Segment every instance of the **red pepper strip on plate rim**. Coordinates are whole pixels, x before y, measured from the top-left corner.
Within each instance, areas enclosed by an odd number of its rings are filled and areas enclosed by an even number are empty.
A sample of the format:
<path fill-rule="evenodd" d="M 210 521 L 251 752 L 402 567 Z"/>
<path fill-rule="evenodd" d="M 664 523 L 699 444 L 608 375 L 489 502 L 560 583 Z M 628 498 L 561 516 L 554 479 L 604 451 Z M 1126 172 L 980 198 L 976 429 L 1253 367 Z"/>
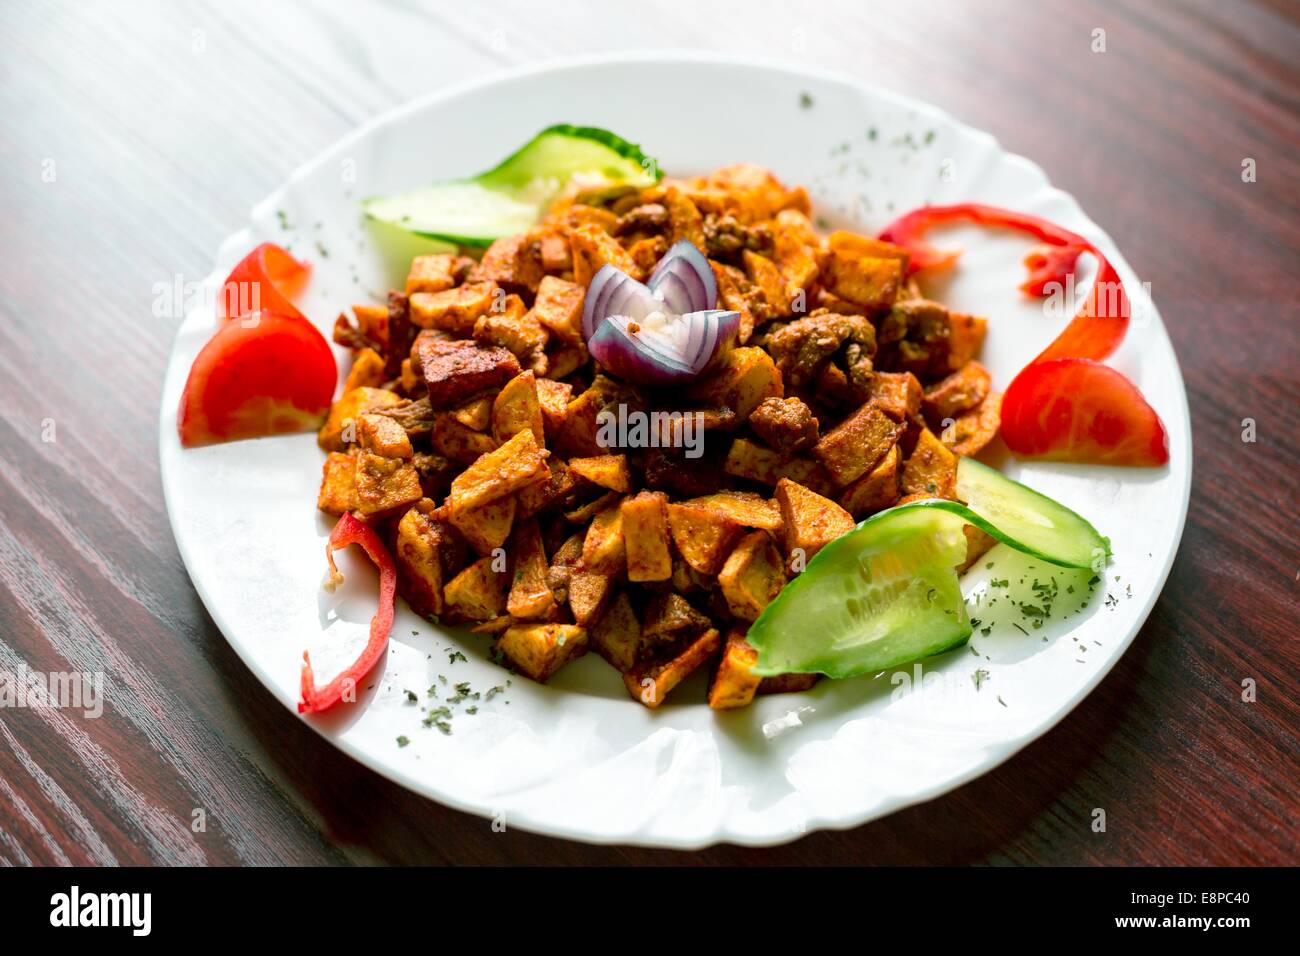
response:
<path fill-rule="evenodd" d="M 326 586 L 331 589 L 343 580 L 335 565 L 333 552 L 353 544 L 361 545 L 380 574 L 378 608 L 371 622 L 368 642 L 358 658 L 341 673 L 321 689 L 316 686 L 308 654 L 304 651 L 301 678 L 301 699 L 298 705 L 298 713 L 314 713 L 324 711 L 338 704 L 348 690 L 353 691 L 384 654 L 394 618 L 397 577 L 394 561 L 376 533 L 368 524 L 346 512 L 337 523 L 328 540 L 326 550 L 331 580 Z"/>
<path fill-rule="evenodd" d="M 1047 244 L 1025 257 L 1030 276 L 1020 289 L 1031 295 L 1043 295 L 1050 283 L 1064 283 L 1084 251 L 1098 260 L 1098 274 L 1081 308 L 1058 337 L 1013 380 L 1003 396 L 1003 438 L 1011 450 L 1028 456 L 1108 464 L 1159 465 L 1168 461 L 1167 434 L 1156 413 L 1127 378 L 1100 362 L 1116 350 L 1126 334 L 1131 309 L 1119 275 L 1103 254 L 1087 239 L 1039 217 L 974 202 L 947 206 L 925 206 L 901 216 L 883 229 L 878 237 L 909 250 L 909 272 L 952 265 L 960 251 L 939 249 L 921 237 L 932 226 L 961 221 L 1011 228 L 1033 235 Z M 1084 385 L 1090 388 L 1085 402 L 1069 390 Z M 1050 365 L 1029 374 L 1040 362 Z"/>

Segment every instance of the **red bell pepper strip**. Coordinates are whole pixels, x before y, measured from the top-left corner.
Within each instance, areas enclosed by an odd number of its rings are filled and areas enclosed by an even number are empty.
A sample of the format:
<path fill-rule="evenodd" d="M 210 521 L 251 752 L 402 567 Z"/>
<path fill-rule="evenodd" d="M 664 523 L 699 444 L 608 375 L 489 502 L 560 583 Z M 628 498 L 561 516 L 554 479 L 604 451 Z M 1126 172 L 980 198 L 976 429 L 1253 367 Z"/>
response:
<path fill-rule="evenodd" d="M 1119 275 L 1097 247 L 1083 237 L 1039 217 L 982 204 L 920 207 L 893 221 L 880 234 L 880 238 L 909 250 L 909 272 L 952 265 L 960 252 L 940 250 L 921 237 L 929 227 L 961 220 L 1011 228 L 1034 235 L 1046 244 L 1025 257 L 1030 276 L 1020 289 L 1041 296 L 1054 281 L 1063 287 L 1083 251 L 1098 259 L 1098 274 L 1082 306 L 1062 333 L 1011 382 L 1002 401 L 1002 436 L 1010 449 L 1025 456 L 1109 464 L 1160 465 L 1168 461 L 1167 436 L 1158 416 L 1133 385 L 1112 369 L 1097 364 L 1117 349 L 1128 329 L 1130 306 Z"/>
<path fill-rule="evenodd" d="M 386 650 L 394 617 L 397 576 L 394 562 L 378 536 L 370 526 L 350 513 L 345 513 L 339 520 L 328 539 L 326 551 L 330 572 L 330 579 L 326 586 L 331 590 L 344 579 L 335 566 L 333 552 L 353 544 L 361 545 L 380 573 L 378 608 L 371 622 L 369 640 L 358 658 L 322 689 L 316 686 L 308 654 L 304 651 L 304 661 L 301 674 L 301 699 L 297 706 L 300 713 L 315 713 L 327 710 L 339 702 L 349 690 L 355 695 L 355 688 L 380 659 Z"/>
<path fill-rule="evenodd" d="M 258 245 L 233 268 L 222 288 L 217 308 L 218 316 L 223 319 L 238 318 L 253 312 L 266 311 L 301 317 L 301 313 L 290 300 L 301 291 L 310 273 L 310 265 L 296 259 L 280 246 L 268 242 Z"/>

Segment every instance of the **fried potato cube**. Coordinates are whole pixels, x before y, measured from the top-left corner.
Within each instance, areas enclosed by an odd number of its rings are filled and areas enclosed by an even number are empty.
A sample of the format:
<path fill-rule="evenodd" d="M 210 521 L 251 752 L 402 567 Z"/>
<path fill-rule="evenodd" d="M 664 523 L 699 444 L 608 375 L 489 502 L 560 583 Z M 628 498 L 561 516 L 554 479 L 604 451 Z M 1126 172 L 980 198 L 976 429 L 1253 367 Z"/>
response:
<path fill-rule="evenodd" d="M 444 540 L 449 533 L 446 525 L 421 510 L 421 504 L 433 505 L 427 500 L 406 511 L 398 525 L 394 556 L 398 578 L 398 590 L 417 613 L 423 616 L 442 614 L 443 609 L 444 566 L 441 554 Z"/>
<path fill-rule="evenodd" d="M 540 378 L 535 380 L 536 391 L 542 414 L 545 434 L 552 444 L 562 428 L 567 414 L 567 407 L 572 398 L 572 385 L 547 378 Z"/>
<path fill-rule="evenodd" d="M 476 320 L 473 331 L 474 339 L 486 344 L 499 346 L 508 350 L 523 362 L 530 363 L 545 347 L 549 339 L 549 333 L 540 323 L 535 315 L 527 310 L 519 295 L 510 294 L 500 303 L 500 307 L 494 306 Z"/>
<path fill-rule="evenodd" d="M 664 591 L 654 595 L 645 607 L 642 635 L 646 640 L 669 641 L 702 631 L 710 625 L 710 619 L 694 607 L 681 595 L 672 591 Z"/>
<path fill-rule="evenodd" d="M 822 547 L 854 527 L 852 516 L 835 502 L 821 496 L 788 479 L 781 479 L 776 488 L 776 497 L 783 521 L 783 541 L 789 566 L 800 571 Z"/>
<path fill-rule="evenodd" d="M 731 613 L 739 619 L 752 622 L 779 593 L 786 583 L 786 575 L 782 557 L 768 533 L 763 531 L 755 531 L 742 538 L 725 563 L 718 577 L 718 583 Z"/>
<path fill-rule="evenodd" d="M 494 450 L 498 445 L 490 435 L 470 428 L 455 419 L 451 413 L 439 412 L 434 414 L 430 438 L 432 447 L 438 454 L 464 465 L 471 465 L 482 456 Z"/>
<path fill-rule="evenodd" d="M 735 348 L 720 361 L 711 373 L 688 390 L 688 396 L 707 405 L 730 407 L 740 419 L 746 419 L 764 399 L 772 397 L 781 398 L 785 394 L 781 374 L 769 354 L 764 349 L 753 347 Z"/>
<path fill-rule="evenodd" d="M 449 411 L 450 416 L 458 422 L 475 431 L 485 431 L 491 422 L 493 403 L 493 398 L 486 396 L 482 396 Z"/>
<path fill-rule="evenodd" d="M 565 453 L 577 456 L 598 456 L 606 452 L 597 439 L 599 432 L 598 416 L 607 401 L 598 388 L 589 388 L 568 403 L 563 421 L 553 443 Z"/>
<path fill-rule="evenodd" d="M 487 621 L 502 615 L 505 609 L 505 587 L 508 576 L 502 571 L 494 570 L 495 557 L 484 557 L 470 564 L 448 582 L 444 588 L 444 607 L 459 620 L 478 621 Z"/>
<path fill-rule="evenodd" d="M 428 338 L 416 343 L 420 366 L 428 391 L 430 406 L 436 409 L 460 406 L 476 394 L 502 385 L 520 373 L 521 367 L 516 357 L 509 350 L 496 346 L 484 346 L 474 342 L 462 340 L 447 341 Z"/>
<path fill-rule="evenodd" d="M 553 276 L 546 276 L 540 281 L 533 310 L 536 320 L 544 327 L 564 342 L 575 345 L 585 345 L 581 325 L 585 296 L 585 287 Z"/>
<path fill-rule="evenodd" d="M 362 337 L 376 343 L 382 347 L 388 345 L 389 333 L 389 312 L 386 305 L 377 305 L 366 304 L 352 306 L 358 330 Z"/>
<path fill-rule="evenodd" d="M 613 592 L 616 578 L 612 575 L 586 570 L 571 572 L 567 586 L 567 602 L 576 623 L 587 627 L 599 617 Z"/>
<path fill-rule="evenodd" d="M 901 263 L 902 271 L 905 275 L 910 253 L 903 247 L 871 237 L 845 231 L 838 230 L 831 233 L 827 238 L 827 246 L 832 255 L 838 255 L 854 259 L 866 257 L 895 259 Z"/>
<path fill-rule="evenodd" d="M 582 458 L 573 458 L 567 463 L 573 474 L 602 487 L 622 493 L 631 492 L 632 478 L 626 455 L 620 454 L 613 454 Z"/>
<path fill-rule="evenodd" d="M 367 347 L 360 350 L 356 355 L 344 383 L 343 390 L 345 394 L 357 388 L 364 387 L 377 388 L 387 380 L 384 359 L 374 349 Z"/>
<path fill-rule="evenodd" d="M 483 455 L 452 481 L 449 500 L 453 511 L 464 511 L 512 493 L 535 480 L 547 477 L 549 473 L 544 458 L 545 452 L 538 444 L 531 430 L 523 430 L 496 449 Z"/>
<path fill-rule="evenodd" d="M 492 242 L 473 272 L 473 279 L 481 281 L 489 281 L 515 292 L 535 293 L 544 274 L 541 245 L 538 237 L 526 233 L 501 238 Z"/>
<path fill-rule="evenodd" d="M 585 225 L 573 229 L 570 234 L 570 244 L 573 263 L 573 282 L 584 289 L 588 286 L 593 276 L 604 265 L 609 264 L 634 277 L 640 277 L 635 261 L 617 240 L 598 227 Z"/>
<path fill-rule="evenodd" d="M 819 255 L 820 244 L 807 216 L 794 210 L 782 210 L 772 223 L 773 245 L 773 258 L 785 283 L 785 301 L 789 303 L 808 298 L 813 283 L 820 271 Z"/>
<path fill-rule="evenodd" d="M 498 638 L 497 649 L 519 672 L 540 683 L 544 683 L 568 662 L 585 654 L 588 646 L 588 633 L 586 628 L 574 625 L 549 623 L 511 626 Z"/>
<path fill-rule="evenodd" d="M 363 412 L 391 407 L 405 401 L 396 393 L 385 389 L 365 387 L 360 387 L 343 393 L 332 405 L 325 423 L 318 434 L 318 445 L 325 451 L 344 451 L 346 446 L 355 440 L 355 419 Z"/>
<path fill-rule="evenodd" d="M 718 291 L 718 308 L 739 312 L 737 343 L 744 344 L 751 336 L 755 321 L 751 306 L 753 293 L 743 272 L 733 266 L 710 260 Z"/>
<path fill-rule="evenodd" d="M 507 496 L 467 509 L 448 509 L 448 519 L 477 554 L 486 556 L 502 546 L 510 535 L 517 508 L 517 502 L 515 496 Z"/>
<path fill-rule="evenodd" d="M 635 264 L 640 275 L 648 275 L 662 257 L 666 254 L 668 247 L 668 242 L 665 236 L 652 236 L 634 241 L 628 246 L 628 251 Z"/>
<path fill-rule="evenodd" d="M 977 356 L 982 348 L 987 332 L 987 319 L 975 316 L 952 312 L 949 316 L 950 327 L 948 360 L 950 369 L 955 371 Z"/>
<path fill-rule="evenodd" d="M 771 259 L 747 249 L 741 254 L 745 273 L 751 284 L 759 290 L 773 315 L 779 316 L 791 314 L 791 304 L 786 297 L 785 282 L 777 266 Z"/>
<path fill-rule="evenodd" d="M 330 452 L 323 465 L 322 481 L 318 495 L 318 509 L 328 514 L 339 515 L 358 509 L 360 504 L 356 488 L 356 456 L 338 452 Z"/>
<path fill-rule="evenodd" d="M 536 481 L 520 489 L 516 496 L 519 503 L 518 518 L 523 519 L 531 518 L 546 509 L 568 498 L 578 487 L 578 482 L 570 473 L 567 464 L 558 459 L 549 467 L 550 473 L 546 479 Z"/>
<path fill-rule="evenodd" d="M 405 290 L 408 296 L 417 293 L 435 293 L 453 288 L 456 284 L 455 277 L 458 257 L 453 254 L 432 254 L 413 257 L 406 281 Z"/>
<path fill-rule="evenodd" d="M 672 576 L 672 563 L 666 493 L 652 491 L 643 491 L 633 497 L 625 500 L 621 503 L 628 581 L 641 582 L 665 580 Z"/>
<path fill-rule="evenodd" d="M 630 671 L 624 675 L 624 683 L 632 697 L 650 708 L 657 708 L 669 693 L 691 673 L 715 656 L 721 648 L 721 637 L 716 628 L 710 628 L 671 654 L 640 662 Z"/>
<path fill-rule="evenodd" d="M 968 524 L 963 526 L 963 531 L 967 541 L 967 549 L 965 559 L 956 567 L 957 573 L 964 573 L 969 568 L 994 546 L 998 543 L 997 539 L 974 525 Z"/>
<path fill-rule="evenodd" d="M 512 552 L 514 567 L 512 582 L 507 601 L 507 612 L 514 617 L 521 619 L 536 619 L 546 617 L 556 606 L 555 596 L 546 582 L 548 566 L 540 531 L 535 520 L 520 522 L 514 532 Z"/>
<path fill-rule="evenodd" d="M 547 367 L 544 374 L 546 378 L 556 380 L 565 378 L 585 365 L 589 359 L 589 354 L 585 345 L 571 344 L 566 344 L 555 347 L 545 353 Z"/>
<path fill-rule="evenodd" d="M 423 496 L 418 473 L 412 465 L 401 459 L 384 457 L 363 451 L 357 456 L 356 475 L 356 488 L 359 510 L 368 517 L 390 515 L 420 500 Z"/>
<path fill-rule="evenodd" d="M 896 421 L 903 422 L 918 415 L 920 411 L 923 398 L 923 390 L 920 382 L 912 372 L 891 373 L 887 372 L 875 372 L 870 387 L 869 400 Z"/>
<path fill-rule="evenodd" d="M 723 490 L 712 494 L 684 501 L 683 505 L 698 507 L 712 512 L 742 527 L 776 531 L 781 527 L 780 511 L 776 503 L 753 492 L 728 490 Z"/>
<path fill-rule="evenodd" d="M 869 403 L 858 408 L 855 412 L 825 435 L 812 449 L 812 454 L 822 463 L 838 486 L 847 485 L 871 469 L 902 434 L 904 426 L 887 415 L 876 405 Z"/>
<path fill-rule="evenodd" d="M 933 425 L 943 429 L 945 421 L 979 406 L 989 394 L 991 380 L 988 371 L 978 361 L 970 360 L 961 368 L 925 390 L 923 408 L 926 419 Z"/>
<path fill-rule="evenodd" d="M 626 566 L 625 553 L 625 540 L 621 508 L 615 504 L 598 513 L 592 521 L 585 536 L 582 557 L 582 562 L 586 569 L 603 574 L 620 574 Z"/>
<path fill-rule="evenodd" d="M 728 474 L 773 486 L 782 478 L 788 478 L 821 494 L 830 494 L 834 488 L 829 474 L 819 462 L 810 459 L 797 457 L 785 460 L 777 452 L 744 438 L 737 438 L 731 446 L 724 464 L 724 470 Z"/>
<path fill-rule="evenodd" d="M 835 295 L 870 309 L 886 309 L 894 304 L 903 280 L 902 263 L 899 259 L 858 256 L 846 251 L 832 249 L 823 278 L 827 288 Z"/>
<path fill-rule="evenodd" d="M 750 670 L 757 660 L 758 653 L 746 640 L 744 630 L 733 627 L 728 633 L 722 654 L 708 690 L 708 704 L 714 710 L 731 709 L 747 706 L 751 703 L 762 679 Z"/>
<path fill-rule="evenodd" d="M 565 519 L 572 524 L 586 525 L 600 512 L 617 504 L 621 496 L 616 492 L 610 491 L 598 496 L 598 497 L 565 512 Z"/>
<path fill-rule="evenodd" d="M 462 337 L 470 336 L 478 319 L 489 311 L 499 296 L 497 284 L 491 282 L 475 282 L 437 292 L 417 292 L 409 296 L 410 319 L 415 325 L 427 329 L 441 329 Z"/>
<path fill-rule="evenodd" d="M 957 457 L 926 427 L 921 433 L 914 449 L 904 466 L 900 489 L 904 495 L 924 495 L 932 497 L 956 499 L 956 477 Z"/>
<path fill-rule="evenodd" d="M 539 240 L 543 269 L 547 274 L 556 274 L 570 271 L 572 267 L 572 258 L 568 239 L 564 233 L 546 228 L 540 233 Z M 539 284 L 538 292 L 540 296 L 541 288 Z"/>
<path fill-rule="evenodd" d="M 670 533 L 678 551 L 690 566 L 703 574 L 717 575 L 728 555 L 743 532 L 740 525 L 716 512 L 689 503 L 670 503 L 667 507 Z"/>
<path fill-rule="evenodd" d="M 591 646 L 607 661 L 622 673 L 627 673 L 635 666 L 642 643 L 641 627 L 626 593 L 619 593 L 591 627 L 589 635 Z"/>
<path fill-rule="evenodd" d="M 676 187 L 669 187 L 665 192 L 662 201 L 668 212 L 668 237 L 671 244 L 684 239 L 691 242 L 699 249 L 706 249 L 706 244 L 703 226 L 703 217 L 699 209 L 691 199 Z"/>
<path fill-rule="evenodd" d="M 539 446 L 545 446 L 545 431 L 543 413 L 538 393 L 536 375 L 528 369 L 509 381 L 498 394 L 492 404 L 490 415 L 493 435 L 498 442 L 504 443 L 522 430 L 530 430 Z"/>
<path fill-rule="evenodd" d="M 1000 427 L 1000 409 L 1002 397 L 1001 393 L 990 392 L 979 407 L 958 417 L 954 423 L 942 433 L 941 437 L 944 442 L 955 454 L 963 456 L 973 456 L 977 454 L 992 441 Z"/>
<path fill-rule="evenodd" d="M 890 507 L 897 501 L 900 493 L 901 463 L 901 452 L 898 445 L 894 445 L 870 471 L 846 487 L 839 496 L 839 502 L 855 519 L 860 519 Z"/>
<path fill-rule="evenodd" d="M 406 431 L 396 420 L 383 415 L 372 413 L 365 413 L 356 418 L 356 435 L 362 449 L 376 455 L 383 457 L 401 459 L 410 459 L 414 452 Z"/>
<path fill-rule="evenodd" d="M 820 675 L 813 673 L 789 673 L 763 678 L 758 687 L 757 694 L 762 695 L 785 693 L 803 692 L 809 690 L 818 682 Z"/>

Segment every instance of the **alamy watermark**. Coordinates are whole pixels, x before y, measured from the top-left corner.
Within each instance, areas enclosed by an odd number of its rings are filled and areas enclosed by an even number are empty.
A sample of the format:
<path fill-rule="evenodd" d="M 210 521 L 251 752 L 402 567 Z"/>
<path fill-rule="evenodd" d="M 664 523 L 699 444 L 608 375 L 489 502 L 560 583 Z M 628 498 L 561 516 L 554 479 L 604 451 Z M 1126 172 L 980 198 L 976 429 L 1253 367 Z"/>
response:
<path fill-rule="evenodd" d="M 28 670 L 23 664 L 17 672 L 0 670 L 0 709 L 51 706 L 58 709 L 81 710 L 86 718 L 99 718 L 103 712 L 103 672 L 41 672 Z"/>
<path fill-rule="evenodd" d="M 626 448 L 682 448 L 687 459 L 698 459 L 703 455 L 704 416 L 701 412 L 662 411 L 647 412 L 628 408 L 624 403 L 618 403 L 613 411 L 608 407 L 598 413 L 596 442 L 600 447 L 609 449 Z"/>

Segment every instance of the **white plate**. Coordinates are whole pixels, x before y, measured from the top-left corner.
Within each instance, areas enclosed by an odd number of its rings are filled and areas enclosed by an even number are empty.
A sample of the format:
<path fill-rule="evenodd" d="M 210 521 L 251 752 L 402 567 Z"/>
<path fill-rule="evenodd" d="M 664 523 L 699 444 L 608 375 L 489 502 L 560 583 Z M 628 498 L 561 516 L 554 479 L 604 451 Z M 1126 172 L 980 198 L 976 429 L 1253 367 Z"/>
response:
<path fill-rule="evenodd" d="M 1089 237 L 1112 258 L 1136 302 L 1137 319 L 1113 364 L 1135 381 L 1170 428 L 1171 464 L 1160 471 L 1007 463 L 1007 472 L 1081 512 L 1112 538 L 1116 559 L 1102 591 L 1082 610 L 1023 635 L 1008 622 L 959 651 L 881 677 L 822 683 L 810 694 L 767 696 L 745 710 L 720 714 L 708 710 L 698 674 L 656 713 L 630 701 L 615 671 L 593 654 L 568 667 L 546 687 L 516 677 L 507 690 L 455 719 L 450 736 L 420 724 L 426 687 L 465 681 L 480 693 L 508 676 L 488 661 L 486 639 L 432 626 L 401 607 L 388 656 L 359 705 L 308 723 L 341 749 L 387 777 L 443 803 L 521 828 L 580 840 L 691 848 L 719 842 L 772 845 L 817 828 L 847 828 L 945 792 L 999 764 L 1060 720 L 1102 679 L 1137 633 L 1167 577 L 1183 527 L 1190 484 L 1191 432 L 1180 371 L 1163 326 L 1113 242 L 1037 166 L 933 107 L 843 78 L 788 67 L 672 54 L 531 69 L 411 103 L 363 127 L 306 165 L 254 210 L 249 225 L 223 243 L 206 286 L 210 293 L 242 255 L 263 239 L 286 243 L 315 265 L 304 308 L 325 332 L 345 305 L 374 299 L 404 274 L 404 264 L 387 268 L 356 203 L 362 197 L 486 169 L 546 125 L 563 121 L 607 127 L 642 145 L 671 174 L 697 173 L 736 161 L 754 161 L 809 189 L 822 216 L 870 230 L 919 203 L 979 200 L 1041 215 Z M 321 591 L 328 523 L 314 509 L 322 456 L 309 434 L 182 451 L 175 435 L 175 411 L 187 370 L 213 327 L 212 309 L 198 306 L 187 316 L 174 344 L 162 397 L 160 446 L 164 492 L 179 549 L 204 604 L 237 653 L 293 716 L 302 651 L 309 647 L 323 683 L 360 646 L 374 603 L 374 577 L 361 558 L 342 556 L 351 583 L 338 597 Z M 1065 324 L 1016 292 L 1028 243 L 1013 235 L 962 227 L 940 237 L 967 250 L 936 298 L 991 319 L 984 359 L 1000 388 Z M 999 548 L 993 577 L 1019 576 L 1023 561 Z M 987 585 L 983 561 L 964 583 L 969 595 Z M 1006 618 L 1004 602 L 972 615 L 988 621 Z M 460 650 L 468 660 L 449 664 L 449 650 Z"/>

